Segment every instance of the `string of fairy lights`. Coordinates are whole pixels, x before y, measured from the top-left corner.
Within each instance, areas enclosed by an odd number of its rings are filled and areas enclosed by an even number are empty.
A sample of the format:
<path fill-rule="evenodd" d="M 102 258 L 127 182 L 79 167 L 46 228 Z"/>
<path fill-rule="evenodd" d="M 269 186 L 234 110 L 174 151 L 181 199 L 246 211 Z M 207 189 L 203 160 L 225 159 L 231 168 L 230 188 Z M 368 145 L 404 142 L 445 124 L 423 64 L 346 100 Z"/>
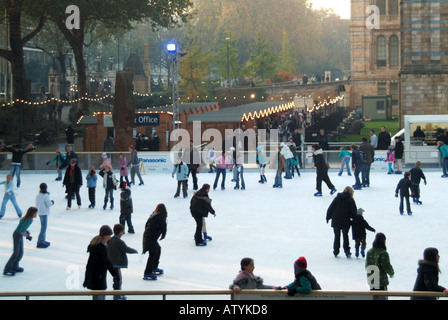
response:
<path fill-rule="evenodd" d="M 10 102 L 7 102 L 0 105 L 1 108 L 14 106 L 17 103 L 28 105 L 36 106 L 43 105 L 51 103 L 57 103 L 68 104 L 77 103 L 80 101 L 98 102 L 109 98 L 113 100 L 114 95 L 110 94 L 106 94 L 102 96 L 89 97 L 86 92 L 86 96 L 70 100 L 60 99 L 54 97 L 41 101 L 28 101 L 20 99 L 11 100 Z M 342 100 L 344 97 L 344 95 L 340 95 L 335 97 L 328 97 L 318 102 L 314 102 L 312 106 L 306 107 L 306 112 L 313 112 L 325 107 L 335 104 Z M 133 94 L 140 97 L 152 97 L 158 95 L 162 100 L 163 95 L 151 93 L 140 93 L 134 91 Z M 241 96 L 244 99 L 255 100 L 255 94 Z M 225 100 L 234 100 L 241 99 L 241 97 L 235 97 L 237 96 L 230 97 L 226 96 L 222 98 Z M 189 102 L 191 99 L 191 97 L 187 97 L 184 101 Z M 279 100 L 271 96 L 270 101 Z M 296 96 L 296 98 L 308 98 L 305 96 Z M 203 96 L 206 100 L 210 98 L 208 95 Z M 261 99 L 263 100 L 266 98 L 262 95 Z M 200 96 L 196 96 L 196 99 L 200 99 Z M 281 97 L 279 98 L 281 101 L 285 99 Z M 290 101 L 294 99 L 294 97 L 290 97 Z M 215 101 L 219 98 L 215 96 Z M 168 103 L 165 107 L 170 105 Z M 163 105 L 158 107 L 164 107 Z M 172 97 L 167 97 L 170 99 Z M 308 96 L 309 99 L 311 96 Z M 147 107 L 148 109 L 151 107 Z"/>

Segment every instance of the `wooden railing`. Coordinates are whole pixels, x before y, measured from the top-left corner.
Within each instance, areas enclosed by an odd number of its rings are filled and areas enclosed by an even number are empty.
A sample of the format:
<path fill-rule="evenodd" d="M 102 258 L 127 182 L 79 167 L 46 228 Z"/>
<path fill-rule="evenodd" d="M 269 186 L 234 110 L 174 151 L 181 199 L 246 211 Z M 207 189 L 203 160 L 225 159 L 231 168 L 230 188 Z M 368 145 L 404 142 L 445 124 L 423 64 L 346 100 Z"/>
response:
<path fill-rule="evenodd" d="M 138 290 L 123 290 L 119 291 L 107 290 L 101 291 L 91 290 L 79 291 L 28 291 L 6 292 L 0 292 L 0 299 L 9 299 L 19 297 L 24 297 L 27 301 L 31 298 L 41 299 L 51 297 L 57 297 L 63 300 L 76 300 L 85 297 L 112 296 L 114 295 L 137 296 L 141 299 L 146 299 L 146 296 L 160 296 L 162 300 L 167 300 L 167 297 L 181 297 L 186 300 L 196 296 L 200 296 L 205 299 L 210 299 L 210 297 L 222 296 L 227 297 L 220 300 L 276 300 L 299 299 L 341 300 L 373 300 L 384 297 L 393 298 L 391 297 L 408 299 L 412 297 L 427 298 L 448 298 L 447 294 L 439 292 L 389 291 L 349 291 L 327 290 L 315 290 L 309 295 L 299 295 L 297 294 L 293 297 L 288 296 L 284 290 L 242 290 L 240 294 L 236 294 L 231 290 L 150 290 L 146 291 Z"/>

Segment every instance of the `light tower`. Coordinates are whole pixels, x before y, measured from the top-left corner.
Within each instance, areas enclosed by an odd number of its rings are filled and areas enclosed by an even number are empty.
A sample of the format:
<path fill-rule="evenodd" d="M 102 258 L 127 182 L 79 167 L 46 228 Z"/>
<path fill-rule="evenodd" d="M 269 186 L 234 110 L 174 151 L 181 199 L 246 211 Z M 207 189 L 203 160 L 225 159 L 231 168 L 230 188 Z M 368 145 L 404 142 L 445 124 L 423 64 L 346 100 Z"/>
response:
<path fill-rule="evenodd" d="M 178 49 L 176 43 L 168 43 L 166 47 L 168 52 L 172 59 L 172 91 L 173 113 L 173 117 L 172 122 L 173 132 L 179 128 L 180 115 L 179 108 L 179 81 L 178 58 Z M 176 144 L 178 141 L 178 133 L 176 136 Z"/>

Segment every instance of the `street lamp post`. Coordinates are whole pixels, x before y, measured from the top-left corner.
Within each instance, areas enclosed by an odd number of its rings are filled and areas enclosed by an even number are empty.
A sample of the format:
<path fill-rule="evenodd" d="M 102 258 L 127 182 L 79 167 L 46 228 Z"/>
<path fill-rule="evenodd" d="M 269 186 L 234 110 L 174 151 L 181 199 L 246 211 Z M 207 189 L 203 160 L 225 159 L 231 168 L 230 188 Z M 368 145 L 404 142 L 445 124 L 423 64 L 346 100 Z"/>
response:
<path fill-rule="evenodd" d="M 173 113 L 173 117 L 172 122 L 173 134 L 179 127 L 179 122 L 180 118 L 179 111 L 179 82 L 178 59 L 178 49 L 176 43 L 168 43 L 166 47 L 168 52 L 171 57 L 172 61 L 172 91 Z M 176 131 L 175 139 L 176 137 L 176 145 L 178 142 L 179 136 Z"/>
<path fill-rule="evenodd" d="M 226 37 L 227 56 L 227 86 L 230 86 L 230 39 L 231 41 L 230 37 Z"/>

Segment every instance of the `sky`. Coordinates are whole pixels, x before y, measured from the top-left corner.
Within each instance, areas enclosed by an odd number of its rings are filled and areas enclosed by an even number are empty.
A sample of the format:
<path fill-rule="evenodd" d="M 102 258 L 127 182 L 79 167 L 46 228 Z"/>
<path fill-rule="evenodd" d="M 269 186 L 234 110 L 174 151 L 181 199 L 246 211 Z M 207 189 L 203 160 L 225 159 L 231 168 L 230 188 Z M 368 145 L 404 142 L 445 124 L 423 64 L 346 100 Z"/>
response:
<path fill-rule="evenodd" d="M 333 9 L 335 13 L 339 15 L 343 18 L 348 19 L 350 18 L 350 0 L 310 0 L 311 4 L 312 2 L 314 7 L 317 9 L 321 7 L 325 8 L 329 8 Z"/>

